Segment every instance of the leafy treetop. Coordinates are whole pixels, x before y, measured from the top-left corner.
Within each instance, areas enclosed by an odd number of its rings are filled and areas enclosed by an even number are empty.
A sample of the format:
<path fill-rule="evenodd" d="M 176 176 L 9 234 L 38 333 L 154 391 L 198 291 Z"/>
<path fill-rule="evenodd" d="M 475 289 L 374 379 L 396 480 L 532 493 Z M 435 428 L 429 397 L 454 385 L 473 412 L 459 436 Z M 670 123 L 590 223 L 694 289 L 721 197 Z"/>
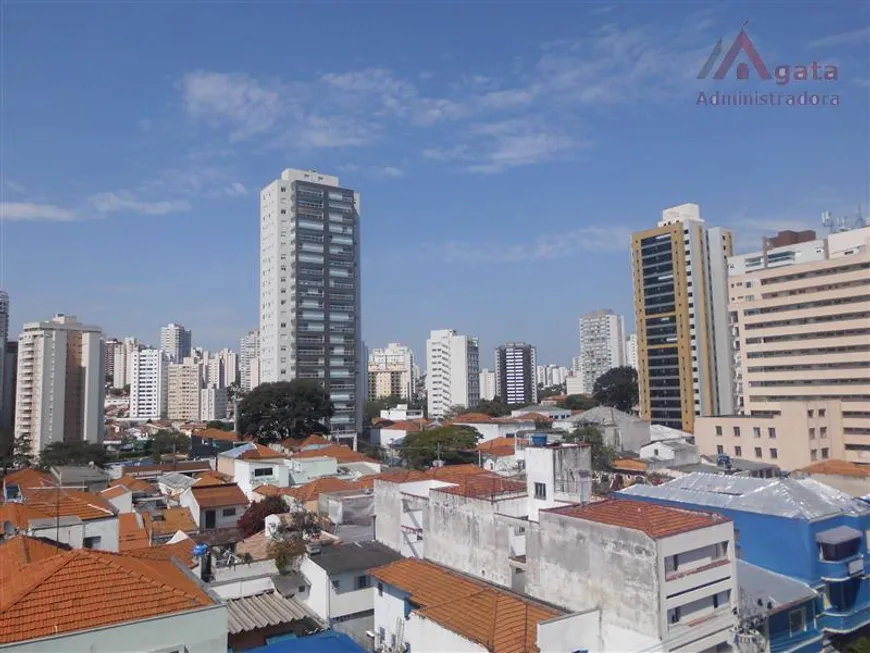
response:
<path fill-rule="evenodd" d="M 434 461 L 440 458 L 445 464 L 454 464 L 472 461 L 475 456 L 468 454 L 475 449 L 480 435 L 475 429 L 465 426 L 445 426 L 406 435 L 400 449 L 403 460 L 412 468 L 421 469 L 431 466 Z"/>
<path fill-rule="evenodd" d="M 334 414 L 334 407 L 327 394 L 316 382 L 297 379 L 289 382 L 266 383 L 255 388 L 244 397 L 238 408 L 238 420 L 241 433 L 251 435 L 258 443 L 267 444 L 289 438 L 300 438 L 315 433 L 328 433 L 324 422 Z"/>
<path fill-rule="evenodd" d="M 637 371 L 628 365 L 611 369 L 595 381 L 593 395 L 596 401 L 603 405 L 612 407 L 627 413 L 631 412 L 638 402 L 638 382 Z"/>

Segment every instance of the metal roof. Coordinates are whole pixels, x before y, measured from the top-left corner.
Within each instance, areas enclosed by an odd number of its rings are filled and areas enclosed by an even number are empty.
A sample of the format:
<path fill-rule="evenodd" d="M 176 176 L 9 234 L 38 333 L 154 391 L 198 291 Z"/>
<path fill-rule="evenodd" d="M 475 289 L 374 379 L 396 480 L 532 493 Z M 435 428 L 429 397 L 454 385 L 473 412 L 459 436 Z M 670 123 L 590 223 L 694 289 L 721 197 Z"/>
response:
<path fill-rule="evenodd" d="M 155 481 L 173 489 L 186 489 L 190 487 L 195 483 L 196 479 L 180 473 L 175 472 L 171 472 L 158 477 Z"/>
<path fill-rule="evenodd" d="M 862 535 L 861 531 L 845 525 L 843 525 L 817 533 L 816 538 L 817 543 L 833 545 L 855 540 L 860 539 Z"/>
<path fill-rule="evenodd" d="M 239 458 L 243 454 L 248 451 L 256 449 L 255 445 L 251 442 L 247 442 L 242 444 L 227 451 L 221 453 L 221 456 L 233 458 Z M 276 451 L 276 456 L 279 455 Z"/>
<path fill-rule="evenodd" d="M 843 514 L 856 516 L 870 514 L 870 505 L 826 485 L 810 479 L 767 479 L 696 472 L 661 485 L 634 485 L 619 493 L 628 496 L 642 496 L 650 498 L 715 508 L 724 508 L 788 518 L 812 520 Z"/>
<path fill-rule="evenodd" d="M 250 631 L 290 622 L 308 619 L 319 623 L 319 619 L 306 607 L 293 599 L 284 597 L 278 593 L 270 591 L 252 596 L 227 600 L 228 614 L 228 627 L 229 633 L 234 634 Z"/>
<path fill-rule="evenodd" d="M 738 559 L 737 564 L 737 576 L 741 602 L 752 606 L 750 611 L 760 611 L 765 614 L 776 612 L 785 607 L 811 600 L 818 596 L 817 592 L 807 585 L 793 578 L 772 572 L 766 569 Z"/>
<path fill-rule="evenodd" d="M 367 542 L 354 542 L 323 547 L 320 553 L 309 555 L 310 561 L 325 570 L 330 576 L 351 571 L 366 571 L 373 568 L 382 566 L 402 559 L 402 556 L 379 542 L 369 541 Z"/>

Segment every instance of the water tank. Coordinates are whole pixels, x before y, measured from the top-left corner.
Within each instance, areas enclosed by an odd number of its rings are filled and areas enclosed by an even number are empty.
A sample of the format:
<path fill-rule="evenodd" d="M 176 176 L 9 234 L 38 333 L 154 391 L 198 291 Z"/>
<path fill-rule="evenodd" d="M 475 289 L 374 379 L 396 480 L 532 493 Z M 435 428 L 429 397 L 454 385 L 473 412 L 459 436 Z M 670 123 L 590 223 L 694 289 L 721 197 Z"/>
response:
<path fill-rule="evenodd" d="M 547 444 L 548 438 L 547 434 L 535 434 L 531 436 L 531 445 L 534 447 L 545 447 Z"/>
<path fill-rule="evenodd" d="M 193 555 L 196 557 L 201 557 L 205 556 L 208 552 L 209 548 L 207 544 L 197 544 L 193 550 Z"/>

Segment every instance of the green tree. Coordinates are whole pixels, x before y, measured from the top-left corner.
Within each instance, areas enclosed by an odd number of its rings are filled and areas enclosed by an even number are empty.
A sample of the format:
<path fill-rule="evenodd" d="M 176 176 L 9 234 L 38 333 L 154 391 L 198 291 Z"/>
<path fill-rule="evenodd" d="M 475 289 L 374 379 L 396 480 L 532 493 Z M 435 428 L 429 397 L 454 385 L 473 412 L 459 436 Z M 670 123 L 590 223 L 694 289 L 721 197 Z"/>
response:
<path fill-rule="evenodd" d="M 213 420 L 206 423 L 207 428 L 213 428 L 218 429 L 229 432 L 232 432 L 234 427 L 232 423 L 225 422 L 217 420 Z"/>
<path fill-rule="evenodd" d="M 510 415 L 511 411 L 511 407 L 500 397 L 496 396 L 491 400 L 480 400 L 474 411 L 488 415 L 492 417 L 500 417 Z"/>
<path fill-rule="evenodd" d="M 315 433 L 328 433 L 324 422 L 334 414 L 334 408 L 327 393 L 315 382 L 297 379 L 289 382 L 279 382 L 262 384 L 247 394 L 238 407 L 238 416 L 239 428 L 242 434 L 251 435 L 260 444 L 267 444 L 293 437 L 302 437 Z"/>
<path fill-rule="evenodd" d="M 626 366 L 611 369 L 596 380 L 594 384 L 593 395 L 596 401 L 603 405 L 612 407 L 627 413 L 631 412 L 634 407 L 638 402 L 638 383 L 637 372 L 634 368 Z"/>
<path fill-rule="evenodd" d="M 402 459 L 412 468 L 421 469 L 431 466 L 434 461 L 440 458 L 445 464 L 456 464 L 475 460 L 474 450 L 481 435 L 475 429 L 465 426 L 444 426 L 406 435 L 400 449 Z"/>
<path fill-rule="evenodd" d="M 269 496 L 262 500 L 251 504 L 238 520 L 238 527 L 245 538 L 249 537 L 264 530 L 265 522 L 265 518 L 270 515 L 288 513 L 290 509 L 287 503 L 280 496 Z"/>
<path fill-rule="evenodd" d="M 0 433 L 0 467 L 3 476 L 11 468 L 15 469 L 32 466 L 33 458 L 31 448 L 30 439 L 26 437 L 15 438 L 12 430 L 8 429 Z"/>
<path fill-rule="evenodd" d="M 104 466 L 108 459 L 107 452 L 101 444 L 84 441 L 74 442 L 55 442 L 48 445 L 39 454 L 39 466 L 45 469 L 52 467 L 69 465 L 74 466 L 84 466 L 92 463 L 99 467 Z"/>
<path fill-rule="evenodd" d="M 320 535 L 321 529 L 319 521 L 315 514 L 305 510 L 299 510 L 292 513 L 288 523 L 280 527 L 277 536 L 270 541 L 267 547 L 267 553 L 275 562 L 280 574 L 286 574 L 298 568 L 298 563 L 306 552 L 306 545 L 311 539 Z"/>
<path fill-rule="evenodd" d="M 444 420 L 449 420 L 471 412 L 476 412 L 476 409 L 470 409 L 465 406 L 461 405 L 454 405 L 447 409 L 444 415 Z"/>
<path fill-rule="evenodd" d="M 569 443 L 580 442 L 584 442 L 589 444 L 591 449 L 591 462 L 593 470 L 598 471 L 605 471 L 609 470 L 612 463 L 616 456 L 615 450 L 606 444 L 601 430 L 596 425 L 584 425 L 574 430 L 572 433 L 565 437 L 564 441 Z"/>
<path fill-rule="evenodd" d="M 570 395 L 564 400 L 558 402 L 558 407 L 568 410 L 588 410 L 597 406 L 598 402 L 593 398 L 583 395 Z"/>
<path fill-rule="evenodd" d="M 394 395 L 366 401 L 364 409 L 364 426 L 370 426 L 375 419 L 379 418 L 381 410 L 387 410 L 395 407 L 404 401 L 400 397 Z"/>
<path fill-rule="evenodd" d="M 162 459 L 163 454 L 185 454 L 190 451 L 191 443 L 191 439 L 186 435 L 177 431 L 166 429 L 161 429 L 155 433 L 151 440 L 151 453 L 152 459 L 155 463 L 159 463 Z"/>
<path fill-rule="evenodd" d="M 538 396 L 539 400 L 550 397 L 559 395 L 564 394 L 566 388 L 565 384 L 561 384 L 544 388 L 540 388 L 538 392 Z"/>

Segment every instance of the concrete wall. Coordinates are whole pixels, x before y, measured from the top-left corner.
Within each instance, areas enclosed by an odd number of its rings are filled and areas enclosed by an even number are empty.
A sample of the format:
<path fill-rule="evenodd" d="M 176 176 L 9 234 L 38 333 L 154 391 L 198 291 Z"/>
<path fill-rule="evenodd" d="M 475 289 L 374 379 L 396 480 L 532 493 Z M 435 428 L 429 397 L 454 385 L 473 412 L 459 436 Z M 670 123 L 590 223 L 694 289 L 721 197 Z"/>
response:
<path fill-rule="evenodd" d="M 374 495 L 375 509 L 375 540 L 397 551 L 401 551 L 401 531 L 402 507 L 400 493 L 401 484 L 379 481 L 375 481 Z"/>
<path fill-rule="evenodd" d="M 235 465 L 234 480 L 249 499 L 254 495 L 253 490 L 264 484 L 270 484 L 279 487 L 289 487 L 289 470 L 283 460 L 265 461 L 253 461 L 237 460 Z M 271 474 L 263 476 L 255 476 L 255 470 L 271 470 Z"/>
<path fill-rule="evenodd" d="M 526 574 L 526 592 L 530 595 L 578 612 L 599 607 L 613 625 L 629 629 L 654 638 L 659 637 L 659 587 L 656 543 L 642 532 L 581 520 L 552 513 L 541 512 L 540 527 L 531 531 L 528 538 L 528 568 Z"/>
<path fill-rule="evenodd" d="M 56 653 L 60 651 L 67 653 L 140 653 L 144 651 L 184 650 L 188 653 L 225 653 L 227 649 L 227 609 L 223 604 L 207 609 L 150 619 L 109 627 L 84 631 L 74 634 L 0 646 L 0 651 L 9 650 L 18 653 Z"/>
<path fill-rule="evenodd" d="M 524 450 L 528 499 L 528 516 L 531 521 L 536 521 L 538 511 L 567 503 L 576 503 L 588 501 L 591 495 L 591 448 L 587 446 L 573 445 L 563 445 L 558 447 L 528 447 Z M 543 498 L 538 493 L 537 484 L 543 484 L 545 490 Z"/>
<path fill-rule="evenodd" d="M 405 641 L 410 644 L 411 651 L 426 653 L 487 653 L 489 649 L 481 645 L 471 641 L 444 627 L 437 623 L 417 614 L 412 614 L 406 623 L 405 630 Z"/>
<path fill-rule="evenodd" d="M 119 528 L 117 516 L 110 518 L 84 521 L 71 523 L 67 520 L 61 519 L 59 529 L 55 520 L 49 519 L 34 521 L 30 530 L 30 534 L 35 537 L 43 537 L 66 544 L 74 548 L 83 548 L 85 538 L 100 537 L 100 543 L 92 548 L 112 552 L 119 552 Z"/>
<path fill-rule="evenodd" d="M 368 577 L 367 570 L 355 570 L 350 572 L 329 576 L 326 571 L 317 564 L 315 557 L 306 556 L 300 564 L 300 572 L 307 578 L 311 585 L 305 601 L 313 611 L 325 621 L 372 611 L 374 607 L 374 579 Z M 359 576 L 366 576 L 367 587 L 358 590 L 356 584 Z M 333 587 L 334 581 L 338 581 L 338 590 Z"/>
<path fill-rule="evenodd" d="M 128 513 L 133 512 L 133 493 L 128 491 L 118 496 L 108 499 L 111 504 L 117 509 L 119 513 Z"/>
<path fill-rule="evenodd" d="M 806 477 L 819 482 L 856 497 L 863 497 L 870 493 L 870 476 L 849 476 L 834 474 L 805 474 L 801 473 L 801 477 Z"/>
<path fill-rule="evenodd" d="M 243 563 L 230 567 L 212 567 L 213 579 L 209 584 L 210 589 L 223 598 L 236 598 L 248 596 L 274 589 L 271 577 L 279 572 L 273 560 L 266 560 L 249 563 Z"/>

